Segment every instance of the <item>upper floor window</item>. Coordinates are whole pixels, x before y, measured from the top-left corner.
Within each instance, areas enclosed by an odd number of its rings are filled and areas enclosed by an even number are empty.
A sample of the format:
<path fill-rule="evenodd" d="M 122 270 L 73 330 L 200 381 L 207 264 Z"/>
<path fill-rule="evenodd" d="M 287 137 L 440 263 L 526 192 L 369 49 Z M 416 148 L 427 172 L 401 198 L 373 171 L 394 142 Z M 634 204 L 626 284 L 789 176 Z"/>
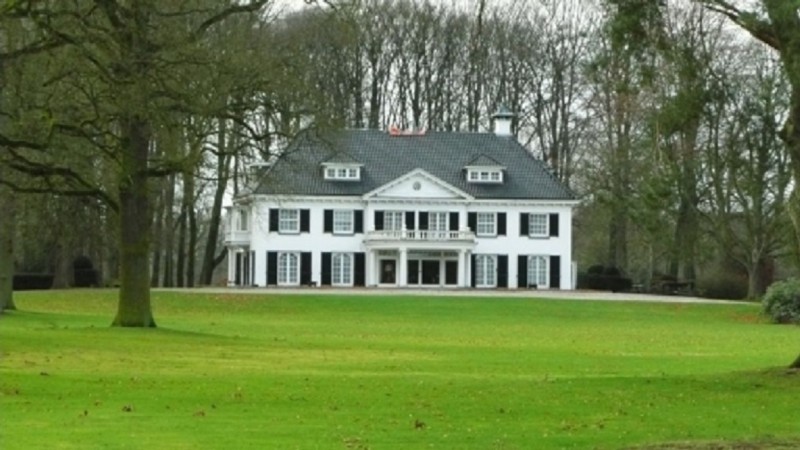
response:
<path fill-rule="evenodd" d="M 383 217 L 383 230 L 402 230 L 404 225 L 404 213 L 401 211 L 385 211 Z"/>
<path fill-rule="evenodd" d="M 485 183 L 503 183 L 503 171 L 499 168 L 470 168 L 468 171 L 468 182 Z"/>
<path fill-rule="evenodd" d="M 356 181 L 360 180 L 360 166 L 331 165 L 326 165 L 324 171 L 324 178 L 327 180 L 335 180 Z"/>
<path fill-rule="evenodd" d="M 448 231 L 448 212 L 430 212 L 428 220 L 428 230 L 433 231 Z"/>
<path fill-rule="evenodd" d="M 529 236 L 536 237 L 545 237 L 549 236 L 549 216 L 546 214 L 530 214 L 529 219 L 529 225 L 528 232 Z"/>
<path fill-rule="evenodd" d="M 279 232 L 284 233 L 299 233 L 300 229 L 300 211 L 296 209 L 279 209 Z"/>
<path fill-rule="evenodd" d="M 244 209 L 238 210 L 237 224 L 236 231 L 248 231 L 249 225 L 249 217 L 248 210 Z"/>
<path fill-rule="evenodd" d="M 481 212 L 477 213 L 476 226 L 476 236 L 494 236 L 497 234 L 496 223 L 496 213 L 487 213 Z"/>
<path fill-rule="evenodd" d="M 354 230 L 353 210 L 333 210 L 333 234 L 352 234 Z"/>

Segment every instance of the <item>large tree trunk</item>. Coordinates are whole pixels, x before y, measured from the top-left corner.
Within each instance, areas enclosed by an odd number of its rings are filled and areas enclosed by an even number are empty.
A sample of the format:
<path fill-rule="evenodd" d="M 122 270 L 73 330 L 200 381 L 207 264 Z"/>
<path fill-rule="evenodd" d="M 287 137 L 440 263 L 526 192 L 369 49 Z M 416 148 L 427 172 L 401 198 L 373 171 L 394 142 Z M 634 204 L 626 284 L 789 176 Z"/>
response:
<path fill-rule="evenodd" d="M 15 193 L 4 186 L 0 185 L 0 216 L 0 314 L 5 310 L 12 310 L 16 309 L 13 299 L 14 252 L 13 245 L 15 217 Z"/>
<path fill-rule="evenodd" d="M 124 122 L 121 176 L 119 190 L 120 264 L 120 285 L 118 311 L 112 325 L 127 327 L 156 327 L 151 310 L 149 265 L 151 218 L 148 178 L 148 158 L 150 139 L 149 125 L 142 118 L 134 117 Z"/>

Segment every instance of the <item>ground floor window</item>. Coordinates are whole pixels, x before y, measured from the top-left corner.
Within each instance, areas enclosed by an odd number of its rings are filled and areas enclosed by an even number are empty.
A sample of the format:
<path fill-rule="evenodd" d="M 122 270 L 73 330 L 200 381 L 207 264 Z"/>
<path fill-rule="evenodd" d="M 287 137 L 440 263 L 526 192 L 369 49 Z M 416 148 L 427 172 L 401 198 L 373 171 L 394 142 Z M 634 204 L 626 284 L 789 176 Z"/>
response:
<path fill-rule="evenodd" d="M 332 285 L 343 286 L 353 286 L 353 255 L 349 253 L 332 253 L 331 270 L 331 279 Z"/>
<path fill-rule="evenodd" d="M 497 257 L 494 255 L 476 255 L 475 260 L 475 283 L 476 287 L 495 287 L 497 283 Z"/>
<path fill-rule="evenodd" d="M 300 258 L 298 253 L 278 253 L 278 285 L 299 285 L 299 262 Z"/>
<path fill-rule="evenodd" d="M 527 276 L 529 285 L 535 285 L 540 288 L 544 288 L 548 287 L 549 282 L 548 257 L 544 256 L 528 256 L 528 264 L 527 268 L 528 272 Z"/>

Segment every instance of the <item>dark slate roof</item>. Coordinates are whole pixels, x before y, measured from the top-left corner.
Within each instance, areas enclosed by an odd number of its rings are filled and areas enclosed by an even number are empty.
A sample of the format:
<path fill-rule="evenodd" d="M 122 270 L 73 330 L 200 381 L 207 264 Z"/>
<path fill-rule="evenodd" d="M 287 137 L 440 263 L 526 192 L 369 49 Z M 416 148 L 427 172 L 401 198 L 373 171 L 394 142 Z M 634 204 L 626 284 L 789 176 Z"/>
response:
<path fill-rule="evenodd" d="M 466 166 L 471 167 L 478 167 L 482 166 L 487 167 L 502 167 L 502 164 L 496 160 L 484 154 L 481 154 L 466 164 Z"/>
<path fill-rule="evenodd" d="M 524 199 L 573 200 L 576 196 L 555 178 L 543 162 L 535 158 L 512 137 L 498 136 L 492 133 L 429 132 L 423 135 L 409 136 L 391 136 L 386 131 L 370 130 L 344 130 L 321 137 L 308 134 L 298 138 L 254 189 L 254 194 L 313 195 L 364 195 L 418 168 L 479 199 Z M 464 167 L 479 159 L 482 155 L 487 155 L 499 165 L 506 168 L 503 184 L 467 183 Z M 324 180 L 321 163 L 339 160 L 341 154 L 346 154 L 345 160 L 354 160 L 363 164 L 360 181 Z"/>

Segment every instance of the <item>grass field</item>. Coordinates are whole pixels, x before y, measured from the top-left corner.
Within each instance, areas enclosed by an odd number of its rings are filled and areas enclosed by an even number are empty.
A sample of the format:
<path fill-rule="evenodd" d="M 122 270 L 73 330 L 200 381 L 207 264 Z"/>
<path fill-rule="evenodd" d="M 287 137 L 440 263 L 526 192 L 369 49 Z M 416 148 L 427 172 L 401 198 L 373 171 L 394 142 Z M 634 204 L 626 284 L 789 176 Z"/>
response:
<path fill-rule="evenodd" d="M 109 329 L 115 308 L 114 290 L 17 293 L 19 311 L 0 317 L 0 449 L 419 449 L 468 449 L 621 448 L 673 442 L 772 442 L 774 448 L 800 447 L 800 375 L 780 369 L 800 353 L 800 327 L 768 325 L 755 305 L 693 305 L 481 298 L 209 295 L 155 292 L 153 301 L 159 329 Z"/>

